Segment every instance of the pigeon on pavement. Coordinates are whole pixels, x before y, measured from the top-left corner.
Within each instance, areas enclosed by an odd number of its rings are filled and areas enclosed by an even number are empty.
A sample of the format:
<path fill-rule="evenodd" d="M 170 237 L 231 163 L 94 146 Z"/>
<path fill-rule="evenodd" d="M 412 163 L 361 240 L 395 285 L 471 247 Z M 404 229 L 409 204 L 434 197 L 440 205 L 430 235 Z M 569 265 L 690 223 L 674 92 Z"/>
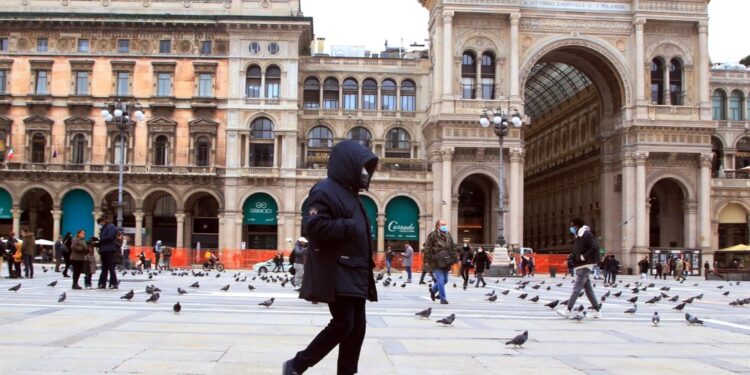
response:
<path fill-rule="evenodd" d="M 633 297 L 627 300 L 629 301 L 627 302 L 634 303 L 638 300 L 638 296 L 635 296 Z"/>
<path fill-rule="evenodd" d="M 703 321 L 696 317 L 688 313 L 686 313 L 685 316 L 686 321 L 691 325 L 694 324 L 698 324 L 703 325 Z"/>
<path fill-rule="evenodd" d="M 131 300 L 134 296 L 134 290 L 131 289 L 131 290 L 124 295 L 119 298 L 122 299 Z"/>
<path fill-rule="evenodd" d="M 228 291 L 230 287 L 230 284 L 228 284 L 226 285 L 219 290 L 225 291 Z"/>
<path fill-rule="evenodd" d="M 694 300 L 697 297 L 691 297 L 683 301 L 684 302 L 690 304 L 692 304 Z"/>
<path fill-rule="evenodd" d="M 64 292 L 59 296 L 58 301 L 58 303 L 64 302 L 66 299 L 66 293 Z"/>
<path fill-rule="evenodd" d="M 728 296 L 730 292 L 728 291 L 724 291 L 726 292 L 722 293 L 723 296 Z"/>
<path fill-rule="evenodd" d="M 429 319 L 430 314 L 431 316 L 432 308 L 428 308 L 419 312 L 415 313 L 415 315 L 420 317 L 421 318 Z"/>
<path fill-rule="evenodd" d="M 534 302 L 535 302 L 535 303 L 539 301 L 539 297 L 538 295 L 530 299 L 529 300 L 529 301 Z"/>
<path fill-rule="evenodd" d="M 654 314 L 651 319 L 653 327 L 654 326 L 658 326 L 660 322 L 660 318 L 658 314 L 658 312 L 654 312 Z"/>
<path fill-rule="evenodd" d="M 635 314 L 637 310 L 637 305 L 633 305 L 633 307 L 626 310 L 625 313 L 628 314 Z"/>
<path fill-rule="evenodd" d="M 674 296 L 668 300 L 671 302 L 675 302 L 679 299 L 679 295 L 676 295 Z"/>
<path fill-rule="evenodd" d="M 255 287 L 251 285 L 248 285 L 248 289 L 251 291 L 255 289 Z"/>
<path fill-rule="evenodd" d="M 442 326 L 446 326 L 451 325 L 451 327 L 455 319 L 455 314 L 451 314 L 447 317 L 439 320 L 436 322 L 444 325 Z"/>
<path fill-rule="evenodd" d="M 20 289 L 22 284 L 20 283 L 8 289 L 9 291 L 13 291 L 16 292 Z"/>
<path fill-rule="evenodd" d="M 679 304 L 672 308 L 673 309 L 678 311 L 682 311 L 686 305 L 686 302 L 682 302 L 684 303 Z"/>
<path fill-rule="evenodd" d="M 528 331 L 524 331 L 523 333 L 516 336 L 511 340 L 506 342 L 505 345 L 514 345 L 514 347 L 520 347 L 527 341 L 528 337 Z"/>
<path fill-rule="evenodd" d="M 174 313 L 179 314 L 181 310 L 181 307 L 180 302 L 178 302 L 173 305 L 173 309 Z"/>
<path fill-rule="evenodd" d="M 147 302 L 151 302 L 156 303 L 158 300 L 160 296 L 160 294 L 156 292 L 155 292 L 145 301 Z"/>
<path fill-rule="evenodd" d="M 178 286 L 177 290 L 180 295 L 185 294 L 189 293 L 185 290 L 179 287 Z"/>
<path fill-rule="evenodd" d="M 267 309 L 274 303 L 275 299 L 274 297 L 273 297 L 269 299 L 258 304 L 258 305 L 263 306 L 265 306 Z"/>
<path fill-rule="evenodd" d="M 56 280 L 52 282 L 47 285 L 49 287 L 55 287 L 57 284 L 57 280 Z"/>
<path fill-rule="evenodd" d="M 559 304 L 559 300 L 555 300 L 551 302 L 544 305 L 545 306 L 550 308 L 553 309 Z"/>
<path fill-rule="evenodd" d="M 497 300 L 498 296 L 497 295 L 494 295 L 490 296 L 487 300 L 487 301 L 494 302 Z"/>
<path fill-rule="evenodd" d="M 529 295 L 526 293 L 524 293 L 520 295 L 516 298 L 524 299 Z"/>
<path fill-rule="evenodd" d="M 508 295 L 510 290 L 507 289 L 503 291 L 500 293 L 503 295 Z"/>
<path fill-rule="evenodd" d="M 571 316 L 571 320 L 573 320 L 579 322 L 579 323 L 586 318 L 586 314 L 588 314 L 584 311 L 579 315 L 577 314 L 572 317 Z"/>

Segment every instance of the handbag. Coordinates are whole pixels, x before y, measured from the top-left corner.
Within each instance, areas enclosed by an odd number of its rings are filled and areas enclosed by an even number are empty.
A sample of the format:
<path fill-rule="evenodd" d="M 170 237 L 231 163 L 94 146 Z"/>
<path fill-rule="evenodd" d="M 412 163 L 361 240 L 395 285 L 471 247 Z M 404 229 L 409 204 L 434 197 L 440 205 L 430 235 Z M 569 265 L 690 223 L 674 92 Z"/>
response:
<path fill-rule="evenodd" d="M 16 263 L 20 263 L 22 262 L 22 258 L 23 256 L 22 251 L 18 250 L 16 250 L 16 251 L 13 255 L 13 261 Z"/>

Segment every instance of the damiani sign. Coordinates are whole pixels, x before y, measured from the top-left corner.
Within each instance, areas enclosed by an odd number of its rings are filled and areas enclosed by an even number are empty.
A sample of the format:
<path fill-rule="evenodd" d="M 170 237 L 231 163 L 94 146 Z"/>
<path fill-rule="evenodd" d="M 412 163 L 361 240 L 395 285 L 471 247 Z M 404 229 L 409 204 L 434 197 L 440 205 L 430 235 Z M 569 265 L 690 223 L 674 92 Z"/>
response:
<path fill-rule="evenodd" d="M 522 0 L 521 5 L 522 7 L 531 8 L 548 8 L 564 10 L 583 11 L 631 11 L 631 5 L 629 4 L 604 2 L 573 1 L 553 0 Z"/>

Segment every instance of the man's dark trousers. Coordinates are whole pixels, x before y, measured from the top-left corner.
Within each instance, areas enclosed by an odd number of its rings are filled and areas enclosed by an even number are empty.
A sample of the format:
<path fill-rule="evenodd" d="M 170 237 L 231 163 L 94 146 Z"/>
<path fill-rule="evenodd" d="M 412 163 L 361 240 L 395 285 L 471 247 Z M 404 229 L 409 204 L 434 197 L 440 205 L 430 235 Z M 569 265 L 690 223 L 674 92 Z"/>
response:
<path fill-rule="evenodd" d="M 297 353 L 294 359 L 294 368 L 298 371 L 304 371 L 318 363 L 337 345 L 339 345 L 338 366 L 338 374 L 354 374 L 358 371 L 357 366 L 359 359 L 361 347 L 365 336 L 366 327 L 365 302 L 364 298 L 337 296 L 335 303 L 328 303 L 332 318 L 327 327 L 316 336 L 306 349 Z"/>
<path fill-rule="evenodd" d="M 107 276 L 109 273 L 109 282 L 111 286 L 117 286 L 118 284 L 115 266 L 115 252 L 106 252 L 104 253 L 100 253 L 101 257 L 101 261 L 102 267 L 101 272 L 98 283 L 98 287 L 106 287 L 107 281 Z"/>

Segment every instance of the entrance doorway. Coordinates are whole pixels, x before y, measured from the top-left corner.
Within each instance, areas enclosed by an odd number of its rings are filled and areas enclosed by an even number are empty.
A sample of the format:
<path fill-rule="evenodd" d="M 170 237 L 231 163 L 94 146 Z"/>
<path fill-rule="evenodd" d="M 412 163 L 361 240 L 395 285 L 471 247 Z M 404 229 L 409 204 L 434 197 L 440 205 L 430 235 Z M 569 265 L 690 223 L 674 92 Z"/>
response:
<path fill-rule="evenodd" d="M 493 242 L 492 209 L 494 206 L 492 198 L 497 191 L 497 189 L 494 182 L 484 175 L 471 175 L 462 181 L 459 186 L 458 197 L 458 221 L 456 239 L 457 243 L 468 242 L 471 244 L 484 244 Z"/>

